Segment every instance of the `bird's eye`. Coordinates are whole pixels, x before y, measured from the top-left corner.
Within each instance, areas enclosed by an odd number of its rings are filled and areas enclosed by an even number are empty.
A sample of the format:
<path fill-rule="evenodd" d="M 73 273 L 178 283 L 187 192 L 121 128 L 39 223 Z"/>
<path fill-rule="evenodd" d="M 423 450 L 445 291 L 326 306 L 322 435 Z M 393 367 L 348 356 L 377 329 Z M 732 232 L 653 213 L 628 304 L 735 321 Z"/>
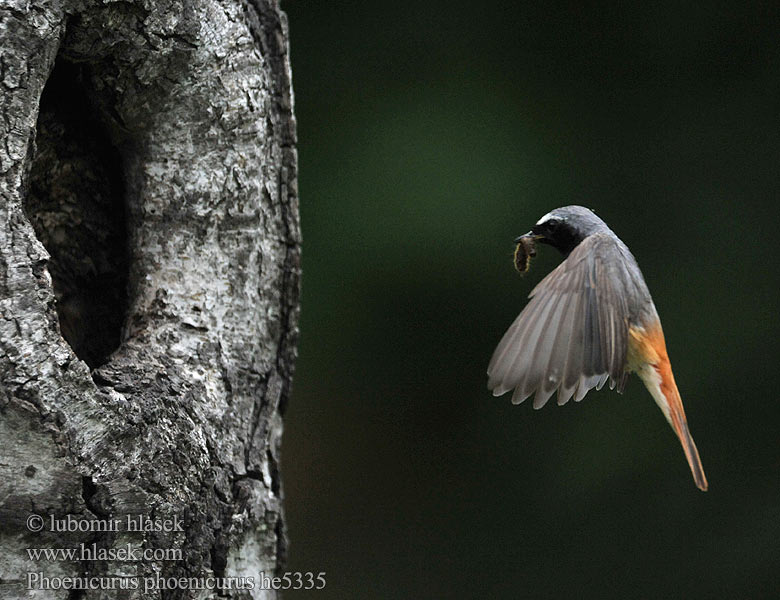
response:
<path fill-rule="evenodd" d="M 559 220 L 554 218 L 553 218 L 546 220 L 545 225 L 551 230 L 556 228 L 559 224 Z"/>

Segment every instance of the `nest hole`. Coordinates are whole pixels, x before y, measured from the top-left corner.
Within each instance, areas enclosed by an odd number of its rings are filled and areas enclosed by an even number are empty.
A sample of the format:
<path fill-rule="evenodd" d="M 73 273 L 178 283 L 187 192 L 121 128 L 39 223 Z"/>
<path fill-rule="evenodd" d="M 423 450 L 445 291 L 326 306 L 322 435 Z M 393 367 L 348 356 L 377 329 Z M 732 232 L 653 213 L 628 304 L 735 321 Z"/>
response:
<path fill-rule="evenodd" d="M 98 112 L 87 91 L 85 66 L 58 59 L 44 89 L 41 99 L 34 153 L 28 178 L 24 208 L 37 236 L 51 255 L 48 267 L 52 278 L 61 333 L 77 355 L 93 369 L 104 363 L 121 342 L 121 332 L 127 307 L 128 245 L 122 164 L 119 152 L 112 144 Z"/>

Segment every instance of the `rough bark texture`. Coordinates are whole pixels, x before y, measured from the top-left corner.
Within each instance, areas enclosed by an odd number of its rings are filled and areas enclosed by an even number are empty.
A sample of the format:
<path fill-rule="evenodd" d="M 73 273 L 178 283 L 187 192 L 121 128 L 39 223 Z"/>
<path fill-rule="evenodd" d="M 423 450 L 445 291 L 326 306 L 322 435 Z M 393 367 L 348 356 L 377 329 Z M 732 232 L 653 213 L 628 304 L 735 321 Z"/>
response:
<path fill-rule="evenodd" d="M 262 589 L 258 577 L 280 571 L 286 556 L 279 469 L 281 418 L 290 389 L 297 331 L 299 242 L 294 121 L 285 18 L 276 0 L 0 0 L 0 330 L 0 597 L 76 598 L 161 597 L 275 597 L 275 592 Z M 29 560 L 26 548 L 75 548 L 81 543 L 98 548 L 182 549 L 184 560 Z M 50 516 L 64 520 L 69 514 L 73 519 L 179 518 L 182 532 L 49 532 Z M 123 576 L 140 582 L 140 590 L 28 590 L 30 571 L 50 578 Z M 199 589 L 193 580 L 174 590 L 144 589 L 144 577 L 255 577 L 255 589 Z M 25 521 L 32 513 L 45 517 L 43 532 L 30 532 Z"/>

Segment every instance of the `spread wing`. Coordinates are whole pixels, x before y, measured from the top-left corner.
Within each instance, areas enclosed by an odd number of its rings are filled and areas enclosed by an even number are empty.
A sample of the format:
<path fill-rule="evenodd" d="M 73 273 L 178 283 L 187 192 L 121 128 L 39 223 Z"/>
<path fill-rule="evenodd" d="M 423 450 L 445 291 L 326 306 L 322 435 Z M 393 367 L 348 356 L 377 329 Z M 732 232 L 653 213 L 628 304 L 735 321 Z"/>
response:
<path fill-rule="evenodd" d="M 632 258 L 620 241 L 605 232 L 589 236 L 573 250 L 570 255 L 531 291 L 529 302 L 502 338 L 492 357 L 488 370 L 488 387 L 496 397 L 513 389 L 512 403 L 520 403 L 536 391 L 533 408 L 541 408 L 558 389 L 558 405 L 565 404 L 572 396 L 579 402 L 593 386 L 600 389 L 609 378 L 610 387 L 622 392 L 627 378 L 626 359 L 628 344 L 628 299 L 633 284 L 628 262 Z"/>

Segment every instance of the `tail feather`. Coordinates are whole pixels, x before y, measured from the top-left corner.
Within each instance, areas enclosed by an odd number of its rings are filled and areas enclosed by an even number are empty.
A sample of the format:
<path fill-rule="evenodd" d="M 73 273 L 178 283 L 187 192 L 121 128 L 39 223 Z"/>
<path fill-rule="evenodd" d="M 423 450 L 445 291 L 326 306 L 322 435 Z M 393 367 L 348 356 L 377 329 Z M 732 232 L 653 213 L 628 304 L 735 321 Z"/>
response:
<path fill-rule="evenodd" d="M 697 448 L 688 428 L 684 413 L 680 419 L 677 412 L 673 412 L 673 418 L 672 425 L 680 440 L 692 473 L 695 482 L 698 488 L 703 491 L 707 491 L 708 484 L 699 455 Z M 682 412 L 682 404 L 680 404 L 680 409 Z"/>
<path fill-rule="evenodd" d="M 704 492 L 709 488 L 696 445 L 689 431 L 681 398 L 671 368 L 660 323 L 648 332 L 642 329 L 632 329 L 630 347 L 632 368 L 640 377 L 677 435 L 680 441 L 697 487 Z"/>

